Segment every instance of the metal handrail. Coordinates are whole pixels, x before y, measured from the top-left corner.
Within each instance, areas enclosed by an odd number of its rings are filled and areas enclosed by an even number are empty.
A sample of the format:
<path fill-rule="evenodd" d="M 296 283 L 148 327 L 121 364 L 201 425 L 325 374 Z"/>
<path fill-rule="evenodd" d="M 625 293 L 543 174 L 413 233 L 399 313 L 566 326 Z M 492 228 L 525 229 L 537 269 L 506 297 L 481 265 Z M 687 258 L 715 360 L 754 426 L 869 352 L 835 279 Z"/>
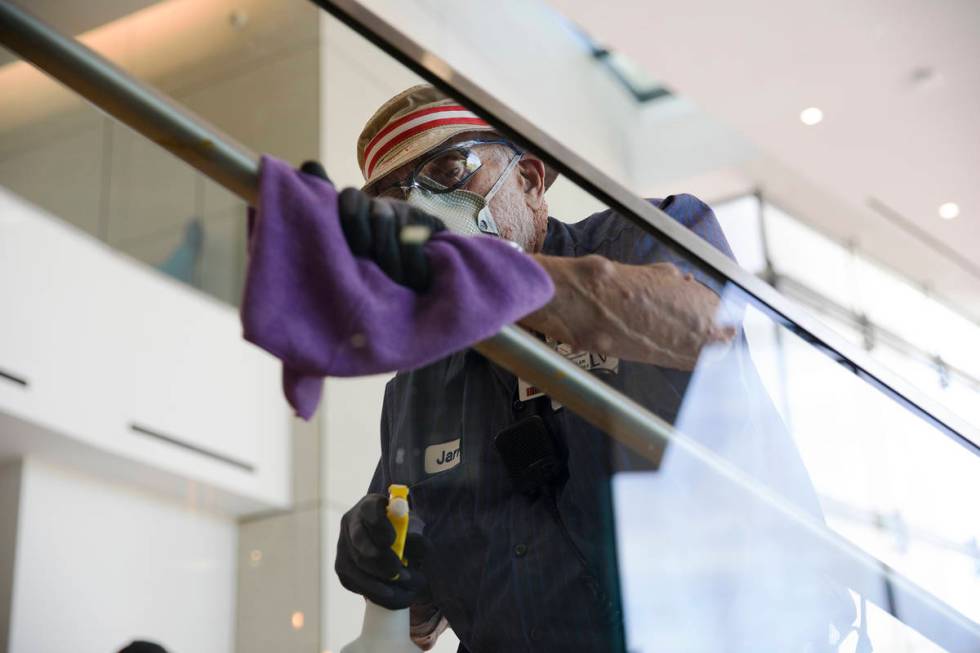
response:
<path fill-rule="evenodd" d="M 863 350 L 833 331 L 805 310 L 750 273 L 668 215 L 636 195 L 583 158 L 500 101 L 427 48 L 413 40 L 356 0 L 311 0 L 424 79 L 458 100 L 516 142 L 538 155 L 561 174 L 625 217 L 685 252 L 705 270 L 745 291 L 771 319 L 800 337 L 861 378 L 934 425 L 942 432 L 974 454 L 980 456 L 980 432 L 964 420 L 874 360 Z"/>
<path fill-rule="evenodd" d="M 881 578 L 905 604 L 913 608 L 907 623 L 941 645 L 955 651 L 963 641 L 980 642 L 979 626 L 828 528 L 824 524 L 716 454 L 676 431 L 672 426 L 631 399 L 595 378 L 516 326 L 507 326 L 497 335 L 474 346 L 485 356 L 538 386 L 604 432 L 643 455 L 661 451 L 666 442 L 698 459 L 702 464 L 812 537 L 812 546 L 834 555 L 841 555 L 863 567 L 868 574 L 846 574 L 839 580 L 865 595 L 875 596 Z M 107 112 L 142 133 L 250 203 L 257 197 L 258 161 L 254 153 L 207 124 L 166 97 L 129 76 L 118 67 L 76 41 L 62 35 L 11 3 L 0 0 L 0 43 L 58 79 Z"/>

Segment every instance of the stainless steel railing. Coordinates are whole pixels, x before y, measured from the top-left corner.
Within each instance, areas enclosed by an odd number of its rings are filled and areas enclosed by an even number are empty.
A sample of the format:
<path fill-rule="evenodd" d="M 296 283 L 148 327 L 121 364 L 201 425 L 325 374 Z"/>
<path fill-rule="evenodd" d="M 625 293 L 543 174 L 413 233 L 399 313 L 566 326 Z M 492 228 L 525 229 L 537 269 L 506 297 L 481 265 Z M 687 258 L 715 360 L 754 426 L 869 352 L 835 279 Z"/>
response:
<path fill-rule="evenodd" d="M 520 329 L 510 325 L 495 336 L 475 346 L 482 354 L 536 385 L 618 441 L 643 454 L 660 451 L 667 442 L 697 458 L 701 463 L 808 534 L 812 545 L 853 563 L 865 573 L 848 574 L 838 579 L 862 594 L 874 596 L 884 581 L 909 609 L 905 622 L 950 651 L 962 650 L 962 642 L 980 642 L 980 627 L 859 548 L 827 529 L 825 525 L 709 450 L 676 432 L 670 424 L 562 357 Z M 0 0 L 0 42 L 95 104 L 249 202 L 255 201 L 258 185 L 258 159 L 256 154 L 76 41 L 62 35 L 13 4 Z M 552 165 L 621 212 L 652 227 L 658 234 L 692 253 L 708 267 L 771 306 L 781 306 L 790 314 L 797 312 L 777 295 L 648 204 L 636 198 L 479 89 L 413 43 L 352 0 L 316 1 L 431 81 L 439 84 L 520 140 L 543 153 Z M 930 413 L 921 412 L 966 443 L 973 443 Z"/>

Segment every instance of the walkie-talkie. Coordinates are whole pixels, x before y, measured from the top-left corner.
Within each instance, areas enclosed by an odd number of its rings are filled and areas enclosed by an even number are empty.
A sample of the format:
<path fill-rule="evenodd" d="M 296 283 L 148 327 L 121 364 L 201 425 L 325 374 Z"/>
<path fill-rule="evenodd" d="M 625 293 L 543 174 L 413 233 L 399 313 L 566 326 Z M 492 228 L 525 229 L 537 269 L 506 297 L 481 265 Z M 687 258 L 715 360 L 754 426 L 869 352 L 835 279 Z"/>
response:
<path fill-rule="evenodd" d="M 532 415 L 500 431 L 494 438 L 494 444 L 511 478 L 519 491 L 533 497 L 545 489 L 557 487 L 567 479 L 567 466 L 564 453 L 540 415 Z"/>

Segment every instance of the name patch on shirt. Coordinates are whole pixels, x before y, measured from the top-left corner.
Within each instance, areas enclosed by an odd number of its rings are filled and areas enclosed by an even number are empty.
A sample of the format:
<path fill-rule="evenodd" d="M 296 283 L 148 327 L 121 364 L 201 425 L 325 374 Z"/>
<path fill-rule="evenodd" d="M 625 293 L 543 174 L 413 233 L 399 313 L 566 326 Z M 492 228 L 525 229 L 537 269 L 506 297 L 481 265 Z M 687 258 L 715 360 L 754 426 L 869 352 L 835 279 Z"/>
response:
<path fill-rule="evenodd" d="M 580 367 L 588 371 L 594 371 L 616 374 L 619 370 L 619 359 L 615 357 L 593 353 L 582 350 L 575 350 L 569 345 L 547 338 L 546 342 L 552 349 Z M 522 401 L 527 401 L 546 395 L 541 389 L 519 378 L 518 383 L 518 398 Z M 553 401 L 553 407 L 556 411 L 561 405 Z"/>
<path fill-rule="evenodd" d="M 431 445 L 425 448 L 425 452 L 424 469 L 427 474 L 433 474 L 445 471 L 454 467 L 459 464 L 461 458 L 460 439 L 456 439 L 445 443 Z"/>

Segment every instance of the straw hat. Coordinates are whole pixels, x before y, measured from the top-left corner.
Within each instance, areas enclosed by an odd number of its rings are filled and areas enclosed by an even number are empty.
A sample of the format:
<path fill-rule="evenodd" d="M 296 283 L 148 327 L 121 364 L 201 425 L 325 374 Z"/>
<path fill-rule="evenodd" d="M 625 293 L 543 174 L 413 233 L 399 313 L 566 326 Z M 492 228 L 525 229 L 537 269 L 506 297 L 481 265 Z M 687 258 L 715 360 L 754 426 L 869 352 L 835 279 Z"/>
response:
<path fill-rule="evenodd" d="M 375 112 L 364 127 L 357 141 L 358 161 L 366 186 L 464 132 L 494 132 L 494 127 L 431 85 L 423 84 L 409 88 L 390 99 Z M 548 166 L 546 173 L 546 187 L 551 185 L 558 174 Z"/>

